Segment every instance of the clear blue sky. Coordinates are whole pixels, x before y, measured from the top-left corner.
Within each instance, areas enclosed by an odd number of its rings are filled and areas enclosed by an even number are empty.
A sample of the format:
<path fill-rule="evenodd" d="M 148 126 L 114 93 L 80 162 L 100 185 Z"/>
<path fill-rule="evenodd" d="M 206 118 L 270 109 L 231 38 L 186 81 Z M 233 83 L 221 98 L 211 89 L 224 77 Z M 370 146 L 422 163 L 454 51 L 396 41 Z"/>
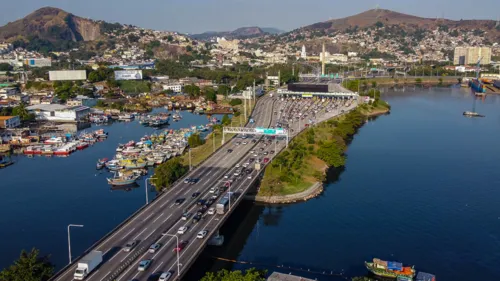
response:
<path fill-rule="evenodd" d="M 226 31 L 245 26 L 276 27 L 287 31 L 306 25 L 334 18 L 339 18 L 359 13 L 376 7 L 377 3 L 382 8 L 424 17 L 442 17 L 453 19 L 492 19 L 497 20 L 500 15 L 500 0 L 377 0 L 358 0 L 350 1 L 328 0 L 2 0 L 0 7 L 0 25 L 19 19 L 35 10 L 44 6 L 51 6 L 61 8 L 76 15 L 94 19 L 131 24 L 146 28 L 193 33 L 208 31 Z"/>

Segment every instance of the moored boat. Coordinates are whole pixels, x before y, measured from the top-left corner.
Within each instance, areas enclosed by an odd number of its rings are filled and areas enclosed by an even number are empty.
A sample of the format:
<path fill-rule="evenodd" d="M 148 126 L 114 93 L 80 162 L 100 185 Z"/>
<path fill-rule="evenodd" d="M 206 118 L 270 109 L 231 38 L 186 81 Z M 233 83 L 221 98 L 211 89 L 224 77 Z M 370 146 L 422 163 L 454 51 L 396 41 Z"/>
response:
<path fill-rule="evenodd" d="M 101 169 L 105 167 L 107 162 L 108 162 L 108 158 L 102 158 L 104 159 L 99 159 L 96 164 L 96 169 L 100 170 Z"/>
<path fill-rule="evenodd" d="M 112 185 L 113 186 L 123 186 L 130 185 L 136 182 L 136 181 L 139 177 L 138 175 L 134 174 L 129 174 L 121 177 L 120 176 L 116 176 L 112 178 L 107 178 L 108 184 Z"/>
<path fill-rule="evenodd" d="M 76 147 L 78 150 L 82 150 L 88 147 L 90 145 L 87 142 L 83 141 L 79 142 L 76 146 Z"/>
<path fill-rule="evenodd" d="M 365 262 L 365 265 L 368 270 L 374 274 L 383 277 L 398 278 L 399 276 L 414 279 L 416 272 L 413 266 L 409 266 L 405 267 L 401 263 L 397 262 L 380 260 L 374 257 L 373 262 Z"/>
<path fill-rule="evenodd" d="M 64 142 L 62 138 L 60 137 L 52 137 L 44 141 L 44 144 L 62 144 Z"/>

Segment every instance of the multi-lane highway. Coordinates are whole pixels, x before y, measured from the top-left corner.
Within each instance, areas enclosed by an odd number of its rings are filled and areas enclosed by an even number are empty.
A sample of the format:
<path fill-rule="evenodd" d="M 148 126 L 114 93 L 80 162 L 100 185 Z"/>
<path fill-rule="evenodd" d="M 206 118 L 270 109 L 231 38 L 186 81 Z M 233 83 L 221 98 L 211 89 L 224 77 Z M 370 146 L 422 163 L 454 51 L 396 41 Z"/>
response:
<path fill-rule="evenodd" d="M 192 193 L 199 192 L 205 196 L 213 181 L 222 177 L 229 167 L 233 166 L 236 161 L 248 152 L 249 147 L 235 147 L 235 141 L 231 140 L 223 147 L 215 153 L 201 165 L 189 173 L 186 177 L 200 179 L 195 185 L 186 184 L 181 181 L 174 185 L 132 218 L 124 225 L 103 241 L 93 248 L 104 253 L 102 265 L 89 276 L 85 280 L 98 281 L 106 280 L 114 274 L 121 271 L 120 268 L 129 261 L 140 250 L 145 247 L 147 248 L 161 236 L 162 231 L 177 224 L 185 210 L 190 208 L 193 203 L 200 198 L 191 199 Z M 247 125 L 250 127 L 257 126 L 268 126 L 271 120 L 273 103 L 272 99 L 266 96 L 258 100 L 253 113 L 255 123 Z M 53 280 L 61 281 L 66 280 L 73 280 L 73 274 L 76 268 L 77 260 L 74 265 L 57 274 Z M 121 249 L 129 242 L 134 240 L 139 242 L 131 252 L 125 252 Z M 175 201 L 179 198 L 187 199 L 180 205 L 175 205 Z M 233 149 L 234 153 L 227 153 L 227 149 Z"/>
<path fill-rule="evenodd" d="M 264 162 L 264 158 L 272 159 L 286 145 L 285 140 L 280 140 L 254 136 L 253 141 L 234 138 L 198 167 L 189 173 L 186 177 L 200 179 L 195 185 L 179 182 L 165 192 L 94 248 L 105 253 L 103 262 L 86 280 L 96 281 L 157 280 L 162 272 L 173 271 L 172 280 L 178 279 L 177 275 L 183 275 L 206 245 L 206 240 L 217 231 L 257 177 L 258 171 L 254 170 L 251 174 L 236 178 L 233 175 L 238 166 L 248 163 Z M 299 101 L 285 100 L 264 96 L 258 100 L 256 107 L 252 116 L 255 122 L 247 127 L 264 127 L 275 126 L 277 122 L 286 123 L 293 137 L 305 127 L 304 116 L 314 116 L 311 122 L 318 123 L 355 107 L 356 103 L 342 104 L 319 100 L 303 100 Z M 192 217 L 187 220 L 180 219 L 185 212 L 196 213 L 200 207 L 195 203 L 200 199 L 210 199 L 214 194 L 209 192 L 210 188 L 222 186 L 226 180 L 225 175 L 234 180 L 229 190 L 237 194 L 229 211 L 222 215 L 216 214 L 210 215 L 205 212 L 202 219 L 196 223 L 192 221 Z M 76 265 L 72 265 L 56 276 L 53 281 L 72 280 Z M 176 238 L 169 235 L 176 235 L 180 240 L 187 241 L 186 247 L 179 253 L 180 263 L 180 272 L 177 268 L 177 255 L 173 250 L 177 244 Z M 152 261 L 151 266 L 144 271 L 137 271 L 139 261 L 147 259 Z M 124 252 L 123 247 L 130 241 L 138 241 L 137 245 L 129 252 Z M 154 253 L 150 253 L 146 250 L 154 243 L 163 245 Z M 210 234 L 202 239 L 196 239 L 197 233 L 202 230 L 207 230 Z M 183 226 L 189 227 L 185 234 L 177 234 L 178 229 Z M 176 206 L 175 201 L 180 198 L 187 199 L 181 204 Z M 191 198 L 194 192 L 201 193 L 197 198 Z M 216 202 L 224 195 L 217 196 Z M 232 149 L 232 154 L 227 150 Z"/>

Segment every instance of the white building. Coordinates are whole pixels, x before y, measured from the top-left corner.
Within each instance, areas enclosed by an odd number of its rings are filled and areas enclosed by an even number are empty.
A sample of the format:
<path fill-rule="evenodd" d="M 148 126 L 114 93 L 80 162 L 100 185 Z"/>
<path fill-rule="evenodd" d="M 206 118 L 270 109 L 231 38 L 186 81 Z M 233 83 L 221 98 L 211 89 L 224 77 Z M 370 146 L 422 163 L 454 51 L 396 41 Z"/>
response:
<path fill-rule="evenodd" d="M 0 90 L 0 98 L 2 98 L 6 99 L 16 94 L 17 92 L 17 88 L 11 87 L 6 87 L 1 89 Z"/>
<path fill-rule="evenodd" d="M 300 53 L 300 58 L 305 59 L 303 60 L 307 59 L 306 48 L 304 44 L 302 47 L 301 55 Z"/>
<path fill-rule="evenodd" d="M 27 107 L 28 111 L 35 113 L 37 121 L 38 120 L 58 121 L 63 122 L 78 122 L 82 121 L 87 118 L 90 112 L 90 108 L 85 106 L 81 106 L 69 107 L 64 105 L 56 104 L 40 104 L 38 105 L 34 105 Z"/>
<path fill-rule="evenodd" d="M 183 89 L 183 86 L 180 84 L 171 84 L 167 85 L 163 85 L 163 89 L 166 90 L 171 90 L 176 93 L 181 93 Z"/>

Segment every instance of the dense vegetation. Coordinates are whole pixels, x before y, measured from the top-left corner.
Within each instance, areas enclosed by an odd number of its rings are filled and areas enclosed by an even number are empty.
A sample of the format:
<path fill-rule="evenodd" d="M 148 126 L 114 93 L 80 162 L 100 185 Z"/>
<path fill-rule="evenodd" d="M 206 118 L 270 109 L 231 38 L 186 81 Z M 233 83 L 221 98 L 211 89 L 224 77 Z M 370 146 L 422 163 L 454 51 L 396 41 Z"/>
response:
<path fill-rule="evenodd" d="M 271 163 L 266 169 L 259 193 L 266 196 L 291 194 L 301 192 L 310 186 L 313 182 L 325 180 L 325 169 L 328 167 L 340 168 L 345 165 L 345 152 L 349 141 L 366 119 L 366 115 L 381 110 L 386 110 L 390 107 L 383 101 L 375 98 L 376 103 L 361 105 L 356 109 L 338 118 L 332 119 L 309 128 L 302 132 L 290 143 L 288 148 L 282 151 Z"/>
<path fill-rule="evenodd" d="M 188 143 L 191 148 L 194 148 L 204 144 L 205 142 L 203 138 L 202 139 L 199 133 L 195 133 L 188 137 Z"/>
<path fill-rule="evenodd" d="M 10 266 L 4 269 L 0 273 L 0 280 L 5 281 L 45 281 L 49 279 L 53 274 L 54 270 L 54 266 L 50 262 L 48 256 L 39 256 L 39 250 L 33 248 L 30 252 L 22 251 L 18 260 L 17 260 Z"/>
<path fill-rule="evenodd" d="M 265 277 L 266 271 L 258 270 L 254 268 L 250 268 L 244 272 L 238 270 L 234 271 L 229 271 L 225 269 L 221 270 L 216 273 L 208 272 L 206 274 L 200 281 L 266 281 Z"/>
<path fill-rule="evenodd" d="M 176 158 L 171 159 L 155 168 L 154 175 L 154 179 L 152 180 L 158 192 L 164 189 L 168 189 L 172 183 L 173 183 L 178 179 L 185 175 L 188 171 L 188 167 L 183 165 L 182 160 L 178 157 L 174 157 Z"/>

